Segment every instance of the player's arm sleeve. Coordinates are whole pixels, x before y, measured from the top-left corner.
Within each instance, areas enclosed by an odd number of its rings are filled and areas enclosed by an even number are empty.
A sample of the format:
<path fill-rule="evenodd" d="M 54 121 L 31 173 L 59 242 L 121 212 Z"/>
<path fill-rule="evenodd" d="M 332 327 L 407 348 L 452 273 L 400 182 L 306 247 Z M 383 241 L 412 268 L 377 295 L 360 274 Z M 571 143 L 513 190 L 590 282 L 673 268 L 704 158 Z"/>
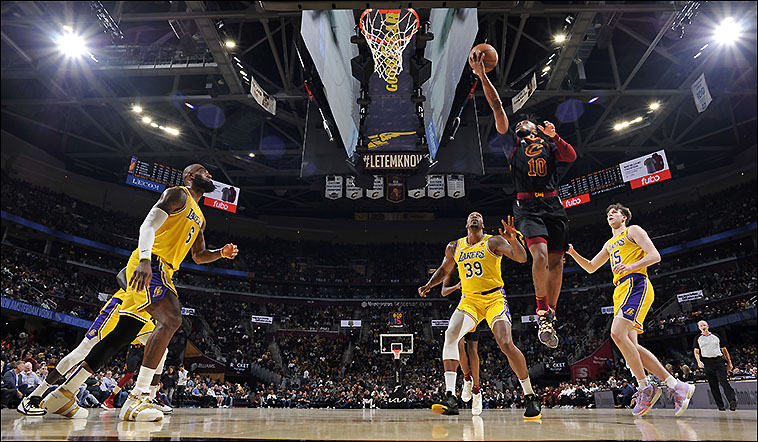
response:
<path fill-rule="evenodd" d="M 503 151 L 509 163 L 509 165 L 511 161 L 515 150 L 516 140 L 515 134 L 510 127 L 506 133 L 507 134 L 498 135 L 496 136 L 501 137 Z"/>
<path fill-rule="evenodd" d="M 693 349 L 695 349 L 700 350 L 699 341 L 699 337 L 695 337 L 693 341 Z"/>
<path fill-rule="evenodd" d="M 563 162 L 573 162 L 577 159 L 577 155 L 574 149 L 569 143 L 564 140 L 557 134 L 551 139 L 555 147 L 554 153 L 557 160 Z"/>
<path fill-rule="evenodd" d="M 140 231 L 138 243 L 139 259 L 150 259 L 151 257 L 153 244 L 155 239 L 155 233 L 163 224 L 168 218 L 168 214 L 163 210 L 157 207 L 153 207 L 148 214 L 140 227 Z"/>

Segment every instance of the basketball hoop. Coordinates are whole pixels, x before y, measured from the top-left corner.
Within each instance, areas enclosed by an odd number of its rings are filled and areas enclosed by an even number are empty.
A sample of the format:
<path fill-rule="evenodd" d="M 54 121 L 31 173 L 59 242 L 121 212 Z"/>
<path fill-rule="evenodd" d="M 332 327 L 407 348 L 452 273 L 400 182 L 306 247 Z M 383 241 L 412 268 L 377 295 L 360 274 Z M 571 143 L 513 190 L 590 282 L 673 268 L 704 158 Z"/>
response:
<path fill-rule="evenodd" d="M 360 29 L 366 37 L 371 50 L 375 66 L 375 71 L 382 80 L 386 81 L 390 78 L 395 78 L 403 70 L 402 63 L 402 53 L 412 37 L 418 30 L 420 25 L 417 12 L 413 9 L 365 9 L 361 16 L 359 22 Z"/>
<path fill-rule="evenodd" d="M 400 348 L 393 348 L 392 351 L 394 355 L 394 359 L 397 360 L 401 359 L 400 358 L 400 355 L 402 351 L 402 349 Z"/>

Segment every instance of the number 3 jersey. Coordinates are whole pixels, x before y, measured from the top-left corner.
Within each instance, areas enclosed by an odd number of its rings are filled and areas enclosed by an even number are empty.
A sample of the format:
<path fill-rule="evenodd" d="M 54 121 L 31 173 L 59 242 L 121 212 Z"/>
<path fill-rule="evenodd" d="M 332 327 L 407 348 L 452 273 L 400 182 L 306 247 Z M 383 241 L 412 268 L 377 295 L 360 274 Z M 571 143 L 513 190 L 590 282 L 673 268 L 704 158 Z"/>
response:
<path fill-rule="evenodd" d="M 186 187 L 179 186 L 186 194 L 186 202 L 183 208 L 170 214 L 168 218 L 156 232 L 152 253 L 162 258 L 176 271 L 190 250 L 204 223 L 204 218 L 200 208 Z"/>
<path fill-rule="evenodd" d="M 621 263 L 627 265 L 635 263 L 645 257 L 646 255 L 642 248 L 631 240 L 628 236 L 628 227 L 618 235 L 610 239 L 607 244 L 607 250 L 610 256 L 611 265 L 611 269 L 617 264 Z M 624 277 L 632 273 L 640 274 L 648 276 L 647 267 L 632 271 L 626 271 L 619 273 L 613 273 L 613 283 L 616 284 Z"/>
<path fill-rule="evenodd" d="M 501 275 L 501 258 L 488 249 L 488 240 L 493 235 L 485 234 L 482 240 L 473 245 L 469 245 L 467 241 L 467 237 L 460 238 L 457 242 L 455 257 L 461 284 L 461 290 L 464 295 L 469 294 L 480 293 L 503 287 L 503 283 Z"/>

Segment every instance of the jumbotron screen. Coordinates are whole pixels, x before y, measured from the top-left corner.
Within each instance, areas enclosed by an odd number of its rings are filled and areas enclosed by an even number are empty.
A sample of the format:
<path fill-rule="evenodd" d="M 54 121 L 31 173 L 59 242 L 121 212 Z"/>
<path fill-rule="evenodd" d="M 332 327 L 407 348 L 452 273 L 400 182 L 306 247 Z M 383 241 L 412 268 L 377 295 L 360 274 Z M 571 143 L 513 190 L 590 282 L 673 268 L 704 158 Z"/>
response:
<path fill-rule="evenodd" d="M 135 156 L 132 156 L 128 173 L 137 177 L 145 179 L 162 184 L 168 187 L 182 185 L 182 171 L 169 166 L 153 162 L 152 163 L 141 161 Z"/>
<path fill-rule="evenodd" d="M 595 195 L 616 189 L 621 188 L 625 186 L 619 165 L 615 166 L 572 179 L 570 182 L 559 186 L 559 197 L 564 200 L 577 196 L 585 194 Z"/>

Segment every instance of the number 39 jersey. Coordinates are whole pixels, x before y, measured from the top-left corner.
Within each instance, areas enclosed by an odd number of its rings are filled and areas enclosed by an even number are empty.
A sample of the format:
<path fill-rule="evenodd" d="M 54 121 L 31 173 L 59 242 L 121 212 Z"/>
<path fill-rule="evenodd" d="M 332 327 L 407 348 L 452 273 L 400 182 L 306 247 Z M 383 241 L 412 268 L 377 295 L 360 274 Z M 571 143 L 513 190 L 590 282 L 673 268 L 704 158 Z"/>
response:
<path fill-rule="evenodd" d="M 610 256 L 611 268 L 619 263 L 628 265 L 636 262 L 647 256 L 642 249 L 628 237 L 628 227 L 618 235 L 610 239 L 606 244 L 607 250 Z M 647 267 L 632 271 L 626 271 L 619 273 L 613 273 L 613 283 L 616 284 L 621 279 L 631 273 L 641 274 L 647 276 Z"/>
<path fill-rule="evenodd" d="M 503 287 L 503 283 L 501 275 L 501 256 L 498 256 L 488 249 L 488 240 L 492 235 L 485 234 L 482 240 L 476 244 L 468 245 L 466 237 L 460 238 L 457 243 L 455 254 L 456 262 L 461 283 L 461 290 L 464 295 L 468 294 L 485 292 L 493 289 Z"/>
<path fill-rule="evenodd" d="M 179 187 L 187 194 L 186 202 L 183 208 L 170 214 L 168 218 L 156 232 L 152 253 L 162 258 L 176 271 L 190 250 L 204 223 L 204 217 L 198 205 L 186 187 Z"/>

